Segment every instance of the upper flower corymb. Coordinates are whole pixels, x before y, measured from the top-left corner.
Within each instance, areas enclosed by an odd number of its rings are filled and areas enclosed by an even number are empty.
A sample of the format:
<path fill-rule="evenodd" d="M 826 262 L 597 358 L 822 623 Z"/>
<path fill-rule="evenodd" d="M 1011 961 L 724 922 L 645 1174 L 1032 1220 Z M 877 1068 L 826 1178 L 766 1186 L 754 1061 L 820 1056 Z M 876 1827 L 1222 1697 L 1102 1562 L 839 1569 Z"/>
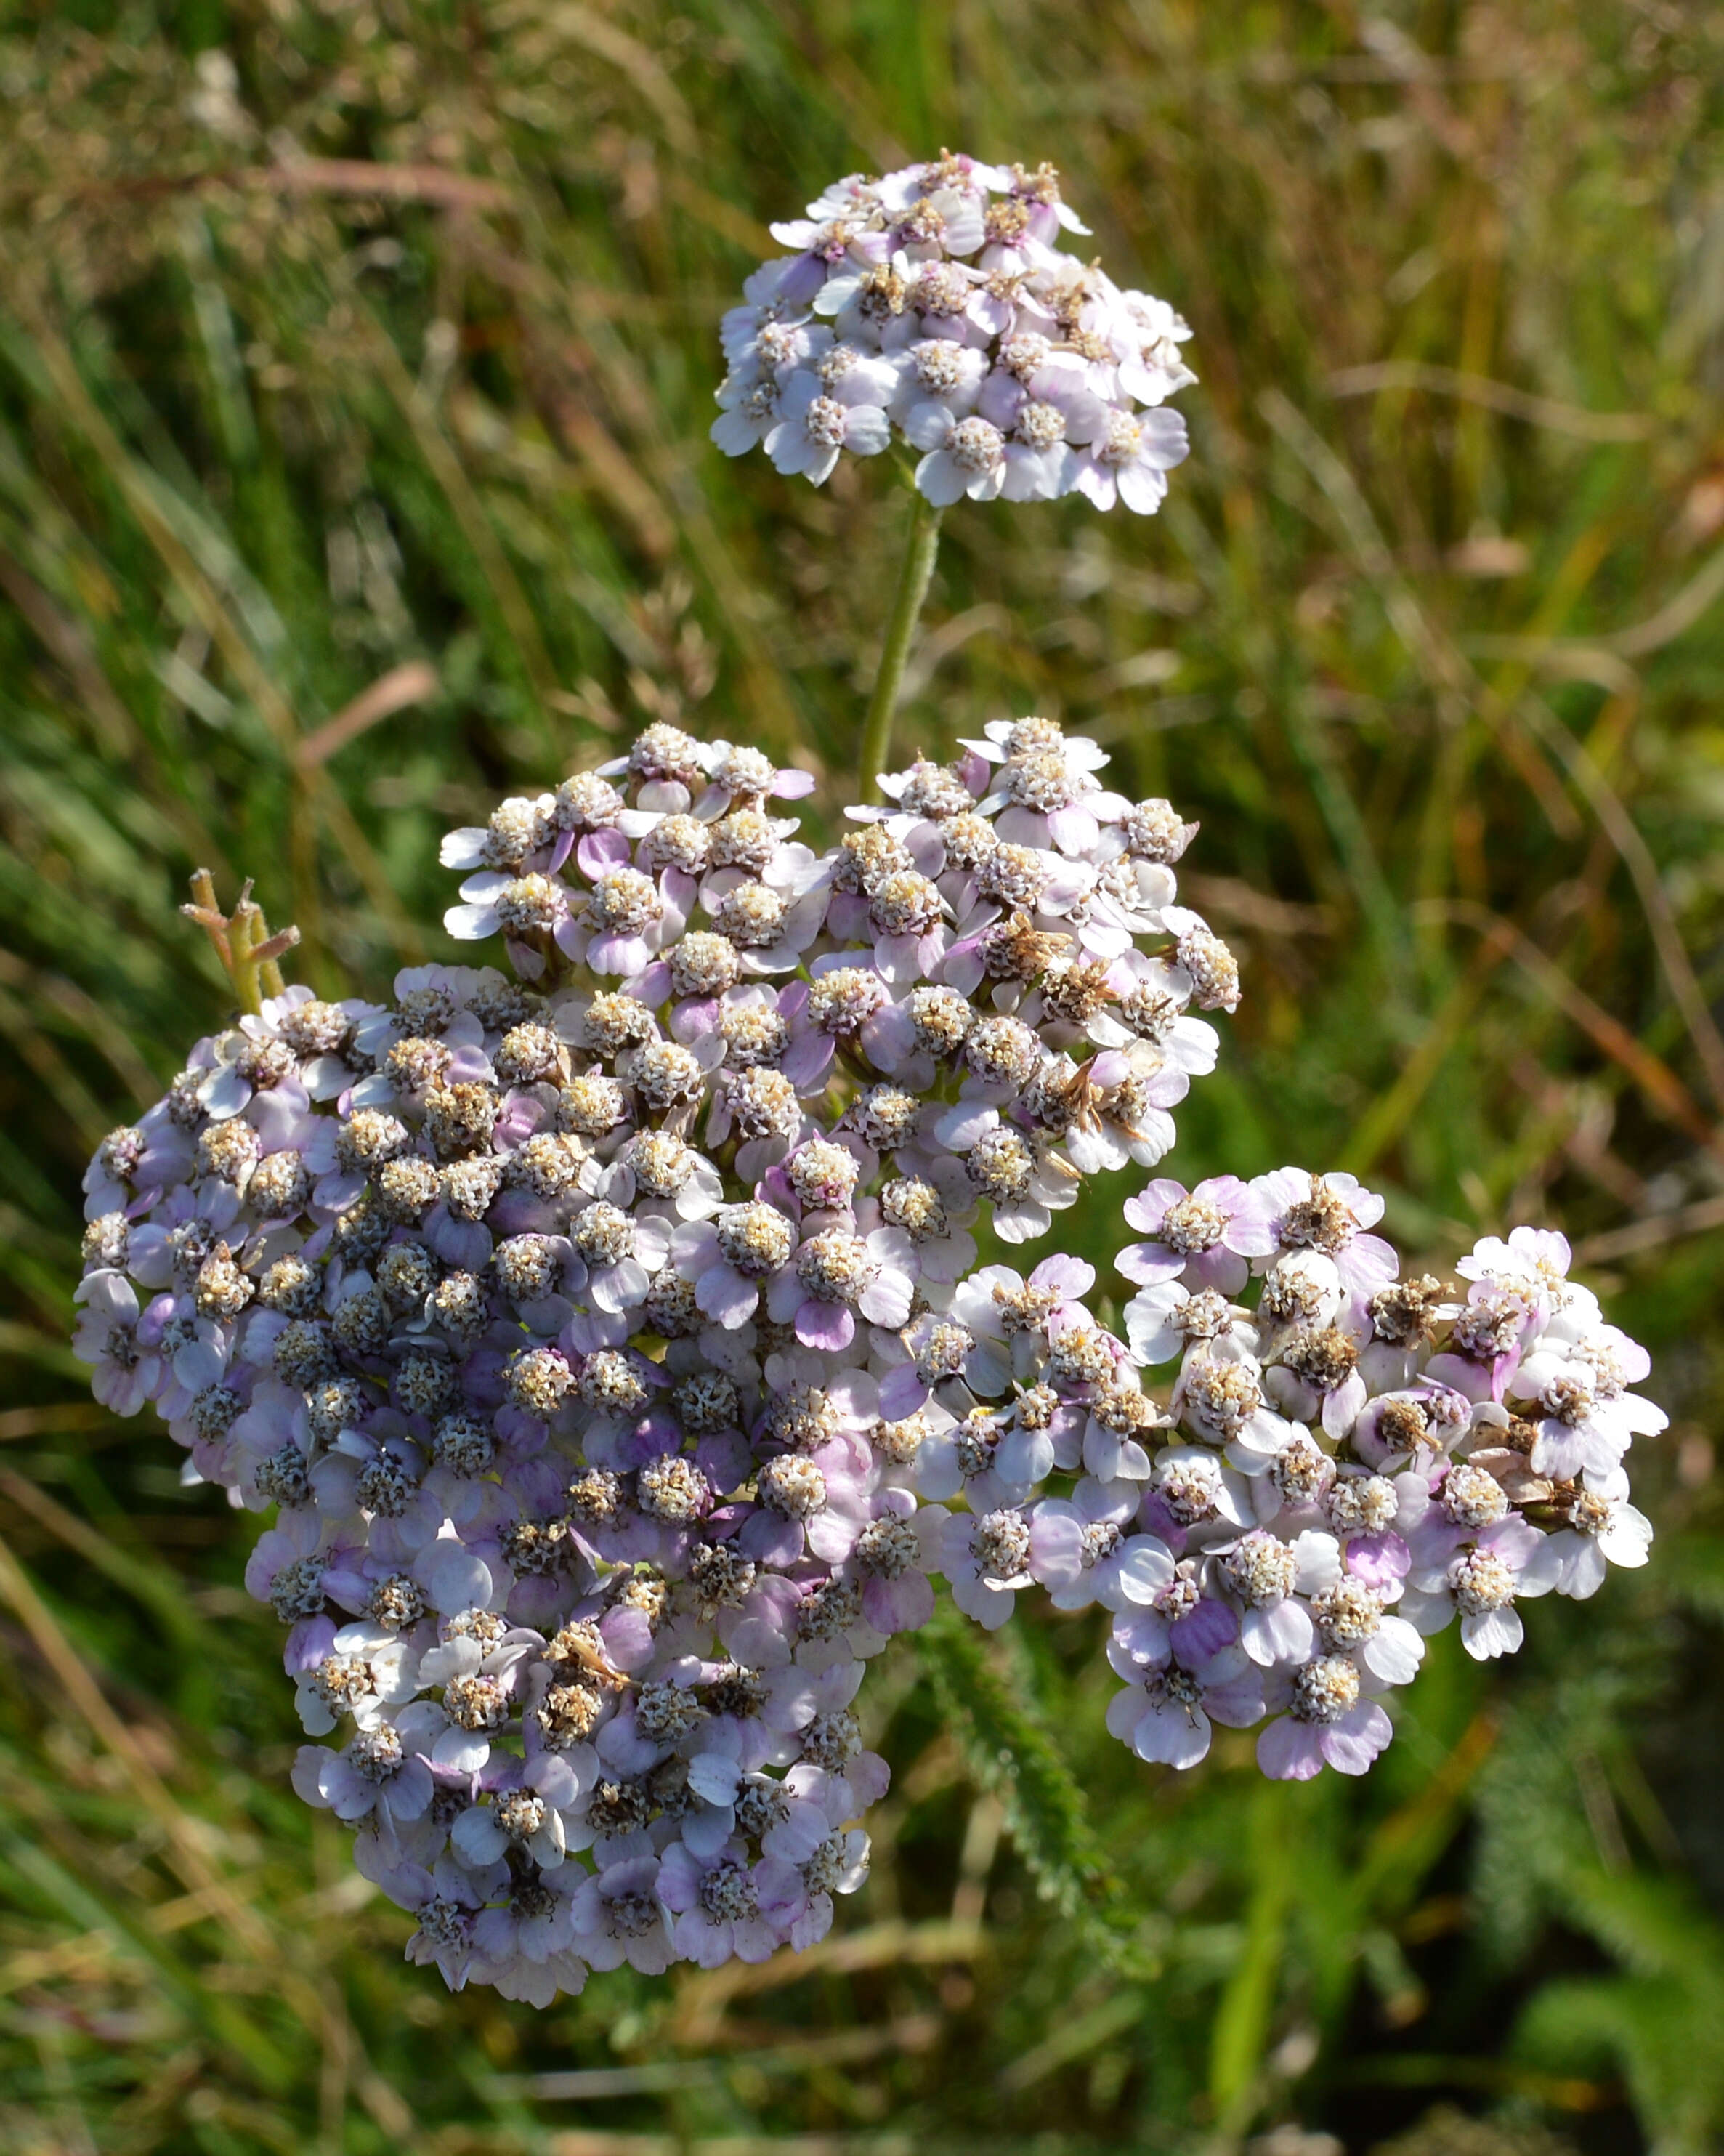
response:
<path fill-rule="evenodd" d="M 1181 355 L 1190 329 L 1164 300 L 1117 285 L 1098 264 L 1062 250 L 1061 236 L 1088 231 L 1064 200 L 1053 168 L 994 166 L 947 154 L 874 180 L 849 179 L 809 205 L 806 218 L 773 224 L 772 235 L 790 252 L 761 264 L 722 326 L 725 376 L 711 439 L 731 457 L 762 445 L 779 471 L 824 484 L 844 452 L 872 457 L 896 437 L 918 454 L 914 482 L 928 502 L 1046 501 L 1077 491 L 1098 508 L 1153 513 L 1167 493 L 1167 473 L 1188 454 L 1184 419 L 1165 400 L 1195 379 Z"/>

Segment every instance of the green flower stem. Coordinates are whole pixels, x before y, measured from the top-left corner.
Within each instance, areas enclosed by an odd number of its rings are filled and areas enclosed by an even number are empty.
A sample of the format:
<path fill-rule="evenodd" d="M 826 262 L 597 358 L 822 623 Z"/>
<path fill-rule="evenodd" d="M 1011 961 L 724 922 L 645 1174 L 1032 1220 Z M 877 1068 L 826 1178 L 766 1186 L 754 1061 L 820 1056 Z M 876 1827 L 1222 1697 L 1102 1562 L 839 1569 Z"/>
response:
<path fill-rule="evenodd" d="M 252 900 L 250 880 L 244 886 L 231 916 L 220 912 L 213 879 L 208 870 L 199 869 L 191 878 L 192 900 L 180 911 L 205 930 L 228 978 L 241 1014 L 259 1015 L 263 998 L 281 995 L 285 984 L 279 959 L 300 941 L 298 929 L 292 927 L 271 936 L 262 911 Z"/>
<path fill-rule="evenodd" d="M 893 717 L 900 698 L 905 667 L 936 559 L 942 511 L 917 492 L 914 496 L 908 547 L 903 561 L 880 666 L 864 726 L 858 769 L 858 801 L 867 801 L 890 753 Z"/>

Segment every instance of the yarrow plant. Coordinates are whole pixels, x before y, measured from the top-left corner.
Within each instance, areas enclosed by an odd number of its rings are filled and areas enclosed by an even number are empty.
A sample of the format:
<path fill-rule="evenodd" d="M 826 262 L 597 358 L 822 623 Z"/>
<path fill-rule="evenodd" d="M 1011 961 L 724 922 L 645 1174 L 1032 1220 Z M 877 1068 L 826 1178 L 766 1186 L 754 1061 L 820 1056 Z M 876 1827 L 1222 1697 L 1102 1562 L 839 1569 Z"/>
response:
<path fill-rule="evenodd" d="M 1393 1735 L 1387 1699 L 1416 1676 L 1426 1635 L 1453 1621 L 1480 1659 L 1520 1645 L 1523 1599 L 1594 1592 L 1610 1563 L 1643 1563 L 1650 1528 L 1629 1501 L 1624 1458 L 1665 1417 L 1636 1391 L 1649 1363 L 1569 1275 L 1563 1239 L 1526 1227 L 1480 1244 L 1450 1283 L 1402 1268 L 1378 1229 L 1383 1201 L 1346 1175 L 1295 1169 L 1185 1184 L 1157 1173 L 1240 987 L 1233 954 L 1178 896 L 1175 869 L 1196 831 L 1168 803 L 1111 791 L 1102 753 L 1046 717 L 1020 717 L 882 778 L 838 844 L 816 853 L 789 813 L 814 782 L 751 747 L 654 724 L 621 756 L 445 837 L 449 934 L 507 963 L 408 968 L 387 1002 L 325 1002 L 280 978 L 292 932 L 272 938 L 247 893 L 229 920 L 203 879 L 192 911 L 217 940 L 242 1007 L 136 1125 L 112 1132 L 90 1163 L 77 1350 L 116 1413 L 153 1405 L 200 1477 L 273 1520 L 255 1544 L 246 1584 L 278 1616 L 306 1743 L 294 1784 L 351 1829 L 357 1868 L 415 1919 L 409 1957 L 539 2005 L 625 1961 L 645 1974 L 807 1948 L 867 1871 L 866 1815 L 889 1784 L 855 1711 L 870 1661 L 950 1603 L 991 1631 L 1027 1596 L 1107 1613 L 1112 1732 L 1145 1760 L 1186 1768 L 1205 1756 L 1213 1724 L 1259 1727 L 1257 1759 L 1273 1778 L 1362 1773 Z M 1051 180 L 951 160 L 824 198 L 752 301 L 813 360 L 834 351 L 828 316 L 876 369 L 917 343 L 859 298 L 960 267 L 977 353 L 1055 291 L 1064 213 Z M 1056 1245 L 1087 1178 L 1130 1171 L 1121 1322 L 1103 1323 L 1094 1269 Z M 1102 337 L 1081 306 L 1050 321 Z"/>
<path fill-rule="evenodd" d="M 1180 353 L 1190 328 L 1164 300 L 1116 285 L 1098 264 L 1062 249 L 1062 237 L 1087 235 L 1051 167 L 995 166 L 947 152 L 879 178 L 848 175 L 808 205 L 806 217 L 770 228 L 786 253 L 760 265 L 721 326 L 726 371 L 711 439 L 732 457 L 762 445 L 778 470 L 824 484 L 844 452 L 871 457 L 897 439 L 917 454 L 914 485 L 937 508 L 970 500 L 1042 501 L 1078 491 L 1099 508 L 1153 513 L 1167 494 L 1167 473 L 1187 454 L 1185 423 L 1165 399 L 1196 379 Z"/>
<path fill-rule="evenodd" d="M 760 264 L 721 326 L 725 372 L 711 439 L 732 458 L 762 446 L 778 471 L 824 485 L 844 453 L 870 458 L 897 444 L 916 493 L 909 546 L 861 743 L 859 792 L 865 797 L 887 757 L 889 730 L 911 636 L 935 565 L 942 511 L 961 501 L 1032 502 L 1079 493 L 1097 509 L 1156 512 L 1189 447 L 1184 420 L 1166 399 L 1197 380 L 1181 353 L 1191 328 L 1165 300 L 1116 284 L 1096 261 L 1065 251 L 1060 241 L 1090 230 L 1065 202 L 1053 166 L 993 165 L 943 150 L 937 158 L 878 177 L 846 175 L 808 204 L 804 218 L 772 225 L 772 237 L 789 251 Z"/>

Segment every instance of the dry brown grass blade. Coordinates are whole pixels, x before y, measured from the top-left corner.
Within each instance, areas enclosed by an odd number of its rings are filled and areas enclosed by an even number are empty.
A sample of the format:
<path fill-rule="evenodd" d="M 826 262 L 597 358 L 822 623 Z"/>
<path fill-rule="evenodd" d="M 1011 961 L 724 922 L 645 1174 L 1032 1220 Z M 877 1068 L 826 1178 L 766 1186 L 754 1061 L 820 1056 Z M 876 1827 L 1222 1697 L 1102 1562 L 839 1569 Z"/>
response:
<path fill-rule="evenodd" d="M 1686 585 L 1651 617 L 1639 624 L 1595 640 L 1619 656 L 1631 659 L 1644 658 L 1679 638 L 1696 624 L 1724 593 L 1724 549 L 1712 555 Z"/>
<path fill-rule="evenodd" d="M 515 198 L 510 187 L 496 181 L 423 162 L 398 164 L 367 160 L 295 157 L 236 175 L 239 183 L 275 192 L 344 195 L 398 202 L 419 202 L 462 211 L 495 211 L 510 208 Z"/>
<path fill-rule="evenodd" d="M 258 1969 L 317 2041 L 322 2058 L 339 2061 L 342 2092 L 351 2071 L 369 2109 L 380 2118 L 412 2118 L 404 2100 L 382 2082 L 366 2061 L 339 1989 L 326 1977 L 309 1976 L 288 1958 L 285 1938 L 261 1917 L 231 1876 L 210 1860 L 208 1830 L 180 1805 L 45 1604 L 7 1542 L 0 1537 L 0 1599 L 10 1604 L 76 1714 L 119 1764 L 135 1799 L 163 1835 L 167 1861 L 183 1884 L 199 1915 L 218 1917 L 232 1943 Z M 7 1495 L 28 1502 L 38 1518 L 80 1547 L 82 1523 L 8 1472 Z M 326 2076 L 325 2127 L 340 2126 L 331 2112 L 333 2083 Z"/>
<path fill-rule="evenodd" d="M 615 22 L 575 0 L 559 0 L 549 11 L 549 18 L 565 35 L 624 74 L 657 116 L 669 145 L 685 156 L 695 156 L 700 139 L 687 102 L 651 47 L 632 35 Z"/>
<path fill-rule="evenodd" d="M 1614 442 L 1644 439 L 1655 430 L 1655 421 L 1648 414 L 1596 412 L 1525 392 L 1486 377 L 1443 366 L 1408 360 L 1391 360 L 1338 371 L 1328 377 L 1327 388 L 1338 398 L 1369 394 L 1385 389 L 1419 390 L 1452 397 L 1553 431 L 1593 442 Z"/>
<path fill-rule="evenodd" d="M 114 1014 L 100 1008 L 82 988 L 63 975 L 49 973 L 31 967 L 11 952 L 0 947 L 0 982 L 58 1012 L 106 1060 L 141 1108 L 148 1108 L 160 1096 L 162 1084 Z"/>
<path fill-rule="evenodd" d="M 1566 767 L 1628 870 L 1639 900 L 1662 968 L 1717 1106 L 1724 1111 L 1724 1042 L 1689 958 L 1655 861 L 1626 807 L 1585 746 L 1565 728 L 1542 699 L 1529 694 L 1521 699 L 1516 714 Z"/>
<path fill-rule="evenodd" d="M 1458 726 L 1465 718 L 1468 696 L 1476 686 L 1449 644 L 1436 631 L 1399 568 L 1353 476 L 1341 459 L 1280 389 L 1270 389 L 1258 399 L 1258 409 L 1276 435 L 1301 463 L 1333 507 L 1361 568 L 1378 586 L 1392 627 L 1426 678 L 1444 723 Z"/>
<path fill-rule="evenodd" d="M 106 1539 L 27 1477 L 9 1468 L 0 1468 L 0 1493 L 90 1563 L 104 1571 L 114 1570 L 115 1550 Z M 121 1553 L 121 1565 L 124 1565 L 124 1553 Z"/>
<path fill-rule="evenodd" d="M 389 670 L 328 721 L 300 740 L 294 757 L 300 769 L 307 770 L 321 765 L 372 726 L 403 710 L 435 696 L 440 685 L 435 670 L 427 663 L 412 660 Z"/>
<path fill-rule="evenodd" d="M 1632 695 L 1639 690 L 1641 679 L 1629 663 L 1596 643 L 1557 641 L 1528 635 L 1470 632 L 1457 639 L 1458 646 L 1472 657 L 1519 661 L 1530 670 L 1561 681 L 1583 682 L 1599 688 L 1610 695 Z"/>
<path fill-rule="evenodd" d="M 536 619 L 485 507 L 427 397 L 410 375 L 388 331 L 356 290 L 349 294 L 360 349 L 408 426 L 428 470 L 434 474 L 450 511 L 484 572 L 536 696 L 546 706 L 559 685 Z"/>
<path fill-rule="evenodd" d="M 1678 1240 L 1724 1227 L 1724 1196 L 1712 1196 L 1668 1212 L 1652 1214 L 1580 1240 L 1573 1248 L 1575 1262 L 1588 1265 L 1603 1264 L 1644 1251 L 1666 1247 Z"/>
<path fill-rule="evenodd" d="M 8 1040 L 22 1064 L 32 1071 L 49 1095 L 58 1101 L 77 1142 L 87 1152 L 99 1142 L 110 1120 L 101 1104 L 37 1021 L 36 1015 L 26 1004 L 0 987 L 0 1034 Z"/>
<path fill-rule="evenodd" d="M 1724 1108 L 1724 1040 L 1707 1008 L 1650 853 L 1624 804 L 1583 745 L 1574 740 L 1539 698 L 1524 694 L 1512 705 L 1512 715 L 1566 769 L 1629 871 L 1646 919 L 1662 970 L 1717 1104 Z M 1431 624 L 1400 575 L 1352 475 L 1280 392 L 1270 390 L 1259 403 L 1270 423 L 1300 457 L 1337 508 L 1363 568 L 1378 583 L 1391 620 L 1410 654 L 1428 670 L 1434 689 L 1465 693 L 1486 720 L 1496 718 L 1502 699 L 1486 692 L 1459 649 Z M 1511 755 L 1546 806 L 1553 829 L 1562 830 L 1563 818 L 1552 810 L 1550 767 L 1538 757 L 1531 763 L 1516 752 L 1513 732 L 1499 721 L 1494 727 L 1501 747 Z M 1602 552 L 1602 541 L 1593 534 L 1580 550 L 1585 559 L 1575 582 L 1583 578 Z M 1527 639 L 1531 646 L 1553 639 Z"/>
<path fill-rule="evenodd" d="M 1484 655 L 1517 656 L 1553 670 L 1566 667 L 1579 679 L 1600 675 L 1600 685 L 1614 690 L 1624 677 L 1631 685 L 1639 677 L 1621 672 L 1624 662 L 1651 656 L 1693 629 L 1724 593 L 1724 549 L 1711 554 L 1693 577 L 1650 617 L 1625 629 L 1578 639 L 1551 638 L 1476 636 L 1470 641 Z M 1618 670 L 1612 675 L 1603 670 L 1614 665 Z"/>
<path fill-rule="evenodd" d="M 1515 925 L 1483 906 L 1462 899 L 1425 901 L 1418 911 L 1429 916 L 1444 918 L 1505 942 L 1510 956 L 1614 1063 L 1619 1065 L 1659 1113 L 1720 1160 L 1724 1160 L 1724 1133 L 1708 1118 L 1691 1093 L 1666 1064 L 1568 978 L 1554 962 Z"/>
<path fill-rule="evenodd" d="M 93 1400 L 80 1399 L 49 1406 L 18 1408 L 0 1411 L 0 1442 L 8 1442 L 103 1426 L 114 1419 L 110 1410 Z"/>
<path fill-rule="evenodd" d="M 891 1920 L 829 1938 L 801 1954 L 756 1964 L 735 1962 L 679 1982 L 676 2035 L 680 2044 L 706 2044 L 733 1999 L 775 1989 L 811 1976 L 838 1974 L 897 1964 L 939 1964 L 971 1960 L 985 1949 L 986 1933 L 977 1923 L 936 1921 L 917 1923 Z"/>
<path fill-rule="evenodd" d="M 93 1734 L 121 1766 L 135 1798 L 166 1836 L 171 1862 L 189 1891 L 208 1895 L 239 1943 L 256 1958 L 272 1958 L 275 1946 L 268 1928 L 210 1863 L 202 1835 L 157 1774 L 135 1735 L 120 1717 L 48 1608 L 4 1539 L 0 1537 L 0 1597 L 10 1604 L 69 1702 Z"/>
<path fill-rule="evenodd" d="M 1426 1096 L 1444 1061 L 1484 993 L 1492 974 L 1510 952 L 1510 939 L 1494 932 L 1486 935 L 1465 972 L 1427 1024 L 1424 1034 L 1389 1086 L 1373 1101 L 1357 1126 L 1344 1152 L 1343 1164 L 1351 1173 L 1363 1177 L 1393 1145 Z"/>
<path fill-rule="evenodd" d="M 213 587 L 163 514 L 124 445 L 90 396 L 69 351 L 22 279 L 13 280 L 12 301 L 25 322 L 67 413 L 112 477 L 141 528 L 290 764 L 302 735 L 287 701 Z M 307 773 L 321 814 L 404 955 L 417 956 L 422 947 L 418 933 L 351 809 L 321 769 Z"/>
<path fill-rule="evenodd" d="M 1428 681 L 1444 721 L 1457 727 L 1470 706 L 1491 728 L 1499 747 L 1523 778 L 1555 833 L 1569 839 L 1578 837 L 1581 827 L 1562 791 L 1560 779 L 1537 749 L 1503 723 L 1504 700 L 1489 693 L 1458 646 L 1432 622 L 1400 571 L 1359 486 L 1347 466 L 1280 390 L 1270 390 L 1259 400 L 1259 409 L 1303 464 L 1333 506 L 1361 568 L 1377 584 L 1391 624 Z"/>
<path fill-rule="evenodd" d="M 65 672 L 95 732 L 110 752 L 140 762 L 148 753 L 146 740 L 134 716 L 101 669 L 84 625 L 68 615 L 37 580 L 8 553 L 0 548 L 0 587 L 51 657 Z M 187 851 L 201 858 L 222 858 L 221 850 L 195 812 L 172 789 L 156 789 L 154 797 L 157 807 L 178 833 Z"/>
<path fill-rule="evenodd" d="M 154 199 L 227 189 L 277 194 L 345 197 L 400 203 L 422 203 L 453 210 L 485 212 L 506 209 L 516 200 L 511 189 L 497 181 L 424 162 L 403 163 L 297 156 L 266 165 L 233 166 L 186 172 L 147 173 L 90 183 L 69 191 L 72 202 L 96 207 L 105 202 L 146 203 Z M 33 198 L 27 192 L 11 196 L 9 207 L 28 208 Z M 56 190 L 57 199 L 66 199 L 64 190 Z"/>
<path fill-rule="evenodd" d="M 890 2022 L 809 2034 L 787 2041 L 760 2042 L 760 2029 L 727 2023 L 712 2031 L 716 2049 L 711 2055 L 626 2066 L 557 2071 L 503 2080 L 503 2089 L 546 2101 L 567 2102 L 659 2093 L 721 2081 L 742 2061 L 756 2071 L 786 2068 L 803 2070 L 866 2062 L 895 2052 L 924 2052 L 938 2040 L 945 2018 L 935 2013 L 900 2016 Z"/>

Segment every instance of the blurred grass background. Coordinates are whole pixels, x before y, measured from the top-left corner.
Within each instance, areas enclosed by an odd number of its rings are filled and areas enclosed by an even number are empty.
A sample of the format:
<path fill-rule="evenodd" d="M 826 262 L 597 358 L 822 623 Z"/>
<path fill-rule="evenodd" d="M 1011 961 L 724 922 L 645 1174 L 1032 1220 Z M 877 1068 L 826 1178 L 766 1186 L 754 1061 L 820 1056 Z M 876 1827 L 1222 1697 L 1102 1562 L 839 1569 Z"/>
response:
<path fill-rule="evenodd" d="M 0 2144 L 11 2153 L 428 2150 L 436 2156 L 1237 2148 L 1267 2156 L 1532 2156 L 1716 2148 L 1724 2129 L 1724 1830 L 1719 1810 L 1724 1532 L 1711 1435 L 1720 1398 L 1724 1113 L 1724 13 L 1695 0 L 1257 3 L 565 0 L 52 0 L 0 18 Z M 301 977 L 335 993 L 445 946 L 435 836 L 662 715 L 815 759 L 842 788 L 904 515 L 884 471 L 847 465 L 822 494 L 710 450 L 717 317 L 782 217 L 833 176 L 942 146 L 1060 164 L 1111 270 L 1168 296 L 1195 324 L 1194 454 L 1152 524 L 1068 505 L 952 515 L 900 743 L 940 752 L 988 716 L 1051 710 L 1107 742 L 1126 782 L 1202 817 L 1187 886 L 1243 951 L 1249 998 L 1183 1123 L 1176 1171 L 1347 1165 L 1383 1186 L 1403 1245 L 1434 1262 L 1520 1216 L 1565 1225 L 1624 1324 L 1650 1342 L 1673 1430 L 1636 1466 L 1660 1536 L 1653 1565 L 1585 1604 L 1537 1605 L 1521 1658 L 1480 1671 L 1444 1636 L 1367 1785 L 1265 1786 L 1230 1736 L 1199 1774 L 1160 1780 L 1106 1738 L 1095 1626 L 1019 1623 L 999 1646 L 889 1661 L 865 1695 L 895 1773 L 868 1889 L 805 1958 L 645 1984 L 622 1971 L 542 2016 L 405 1968 L 405 1931 L 286 1785 L 296 1732 L 273 1625 L 238 1586 L 251 1522 L 179 1484 L 166 1434 L 95 1409 L 66 1350 L 82 1162 L 223 1017 L 222 983 L 174 908 L 197 865 L 305 931 Z M 1103 1255 L 1111 1198 L 1070 1230 Z"/>

